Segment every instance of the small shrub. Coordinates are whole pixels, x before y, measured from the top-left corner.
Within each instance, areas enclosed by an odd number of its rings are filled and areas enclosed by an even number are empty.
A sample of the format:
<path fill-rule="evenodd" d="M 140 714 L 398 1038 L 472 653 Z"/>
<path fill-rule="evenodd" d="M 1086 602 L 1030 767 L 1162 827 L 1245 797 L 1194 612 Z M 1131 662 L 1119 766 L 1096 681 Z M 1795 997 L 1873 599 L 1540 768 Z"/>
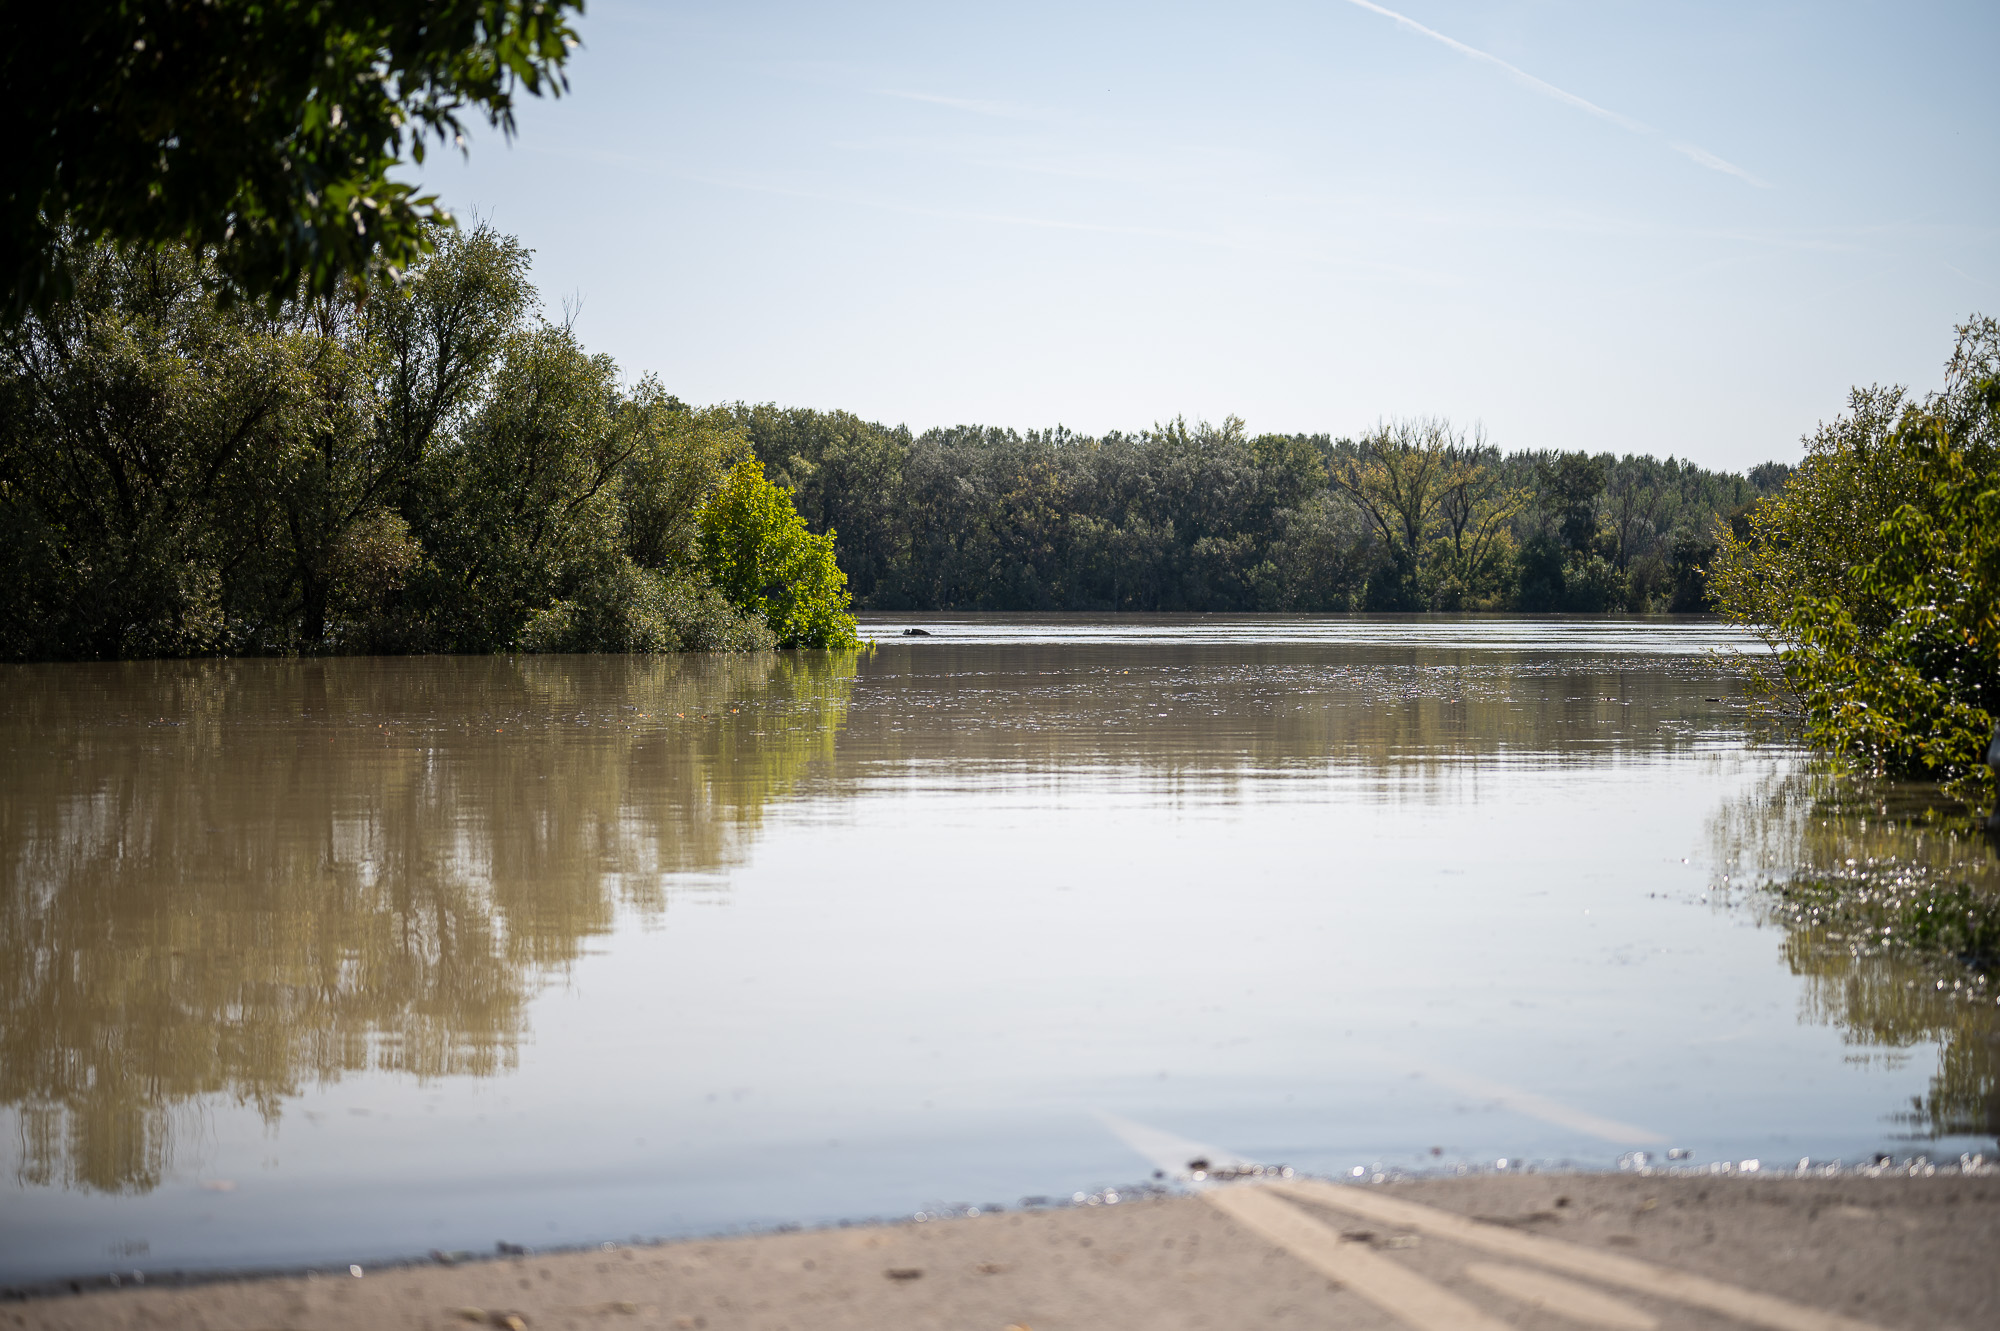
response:
<path fill-rule="evenodd" d="M 763 621 L 779 647 L 852 647 L 858 644 L 857 626 L 847 608 L 851 599 L 834 554 L 834 532 L 812 535 L 794 506 L 789 493 L 768 481 L 759 462 L 746 460 L 736 465 L 700 510 L 698 544 L 703 567 L 732 606 Z"/>

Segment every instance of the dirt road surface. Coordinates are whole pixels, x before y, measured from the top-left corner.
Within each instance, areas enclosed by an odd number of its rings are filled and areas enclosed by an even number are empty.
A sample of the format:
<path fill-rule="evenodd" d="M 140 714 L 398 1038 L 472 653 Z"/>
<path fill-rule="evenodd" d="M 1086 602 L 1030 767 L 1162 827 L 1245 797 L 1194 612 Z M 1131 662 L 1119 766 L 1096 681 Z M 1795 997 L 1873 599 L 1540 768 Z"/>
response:
<path fill-rule="evenodd" d="M 1598 1327 L 1620 1330 L 1758 1327 L 1795 1331 L 1990 1329 L 2000 1325 L 2000 1176 L 1794 1178 L 1540 1174 L 1346 1185 L 1298 1179 L 1224 1184 L 1199 1195 L 888 1225 L 503 1257 L 467 1263 L 97 1291 L 0 1302 L 0 1329 L 179 1328 L 250 1331 L 376 1328 L 463 1331 L 476 1326 L 617 1331 L 829 1331 L 840 1328 L 982 1331 L 1166 1331 L 1173 1328 L 1415 1328 L 1420 1331 Z"/>

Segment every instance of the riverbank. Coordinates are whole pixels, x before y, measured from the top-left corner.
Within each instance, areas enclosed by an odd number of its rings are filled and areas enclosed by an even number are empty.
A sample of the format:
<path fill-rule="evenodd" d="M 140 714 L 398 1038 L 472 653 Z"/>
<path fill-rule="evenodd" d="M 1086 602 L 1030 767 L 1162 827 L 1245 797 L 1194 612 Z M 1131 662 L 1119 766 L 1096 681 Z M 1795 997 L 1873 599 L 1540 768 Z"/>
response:
<path fill-rule="evenodd" d="M 1777 1178 L 1537 1174 L 1346 1186 L 1306 1181 L 1224 1186 L 1199 1195 L 930 1221 L 504 1257 L 460 1264 L 103 1291 L 0 1305 L 0 1325 L 51 1331 L 172 1325 L 227 1331 L 372 1327 L 432 1331 L 473 1326 L 695 1330 L 948 1327 L 1038 1331 L 1251 1327 L 1470 1328 L 1588 1325 L 1664 1329 L 1755 1325 L 1831 1331 L 2000 1325 L 2000 1176 Z"/>

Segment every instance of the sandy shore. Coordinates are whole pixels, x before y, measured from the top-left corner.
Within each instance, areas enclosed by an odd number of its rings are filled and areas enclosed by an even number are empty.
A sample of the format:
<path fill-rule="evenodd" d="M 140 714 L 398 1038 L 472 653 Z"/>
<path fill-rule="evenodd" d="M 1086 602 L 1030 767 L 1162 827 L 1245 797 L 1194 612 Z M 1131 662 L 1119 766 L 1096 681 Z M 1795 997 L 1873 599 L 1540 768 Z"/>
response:
<path fill-rule="evenodd" d="M 1397 1328 L 1774 1326 L 1816 1331 L 2000 1327 L 2000 1176 L 1731 1178 L 1545 1174 L 1356 1185 L 1242 1183 L 1195 1196 L 878 1226 L 508 1257 L 462 1264 L 105 1291 L 0 1303 L 0 1328 L 435 1328 L 669 1328 L 673 1331 L 929 1327 L 1041 1331 L 1270 1327 Z"/>

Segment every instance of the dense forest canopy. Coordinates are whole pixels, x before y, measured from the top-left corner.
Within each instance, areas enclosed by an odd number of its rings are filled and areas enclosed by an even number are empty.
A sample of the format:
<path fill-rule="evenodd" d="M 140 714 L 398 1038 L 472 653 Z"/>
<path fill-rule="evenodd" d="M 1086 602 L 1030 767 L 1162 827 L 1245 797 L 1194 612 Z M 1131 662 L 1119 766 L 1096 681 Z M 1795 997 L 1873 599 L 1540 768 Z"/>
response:
<path fill-rule="evenodd" d="M 338 652 L 643 651 L 852 644 L 846 592 L 826 538 L 813 536 L 755 463 L 731 412 L 690 410 L 649 377 L 628 385 L 610 358 L 588 353 L 570 326 L 540 317 L 523 247 L 485 227 L 453 233 L 407 279 L 281 303 L 217 300 L 230 283 L 208 250 L 74 243 L 64 261 L 77 280 L 74 299 L 0 332 L 0 658 L 13 660 Z"/>
<path fill-rule="evenodd" d="M 1703 568 L 1714 553 L 1718 520 L 1741 526 L 1752 503 L 1782 487 L 1790 468 L 1770 462 L 1745 475 L 1714 472 L 1671 458 L 1535 451 L 1504 453 L 1481 436 L 1435 420 L 1387 422 L 1358 440 L 1318 434 L 1254 434 L 1234 416 L 1217 425 L 1176 420 L 1144 432 L 1100 435 L 963 426 L 916 433 L 838 412 L 737 405 L 733 412 L 774 481 L 789 487 L 809 526 L 838 532 L 838 556 L 860 606 L 886 610 L 1342 611 L 1349 610 L 1701 611 L 1710 608 Z"/>

